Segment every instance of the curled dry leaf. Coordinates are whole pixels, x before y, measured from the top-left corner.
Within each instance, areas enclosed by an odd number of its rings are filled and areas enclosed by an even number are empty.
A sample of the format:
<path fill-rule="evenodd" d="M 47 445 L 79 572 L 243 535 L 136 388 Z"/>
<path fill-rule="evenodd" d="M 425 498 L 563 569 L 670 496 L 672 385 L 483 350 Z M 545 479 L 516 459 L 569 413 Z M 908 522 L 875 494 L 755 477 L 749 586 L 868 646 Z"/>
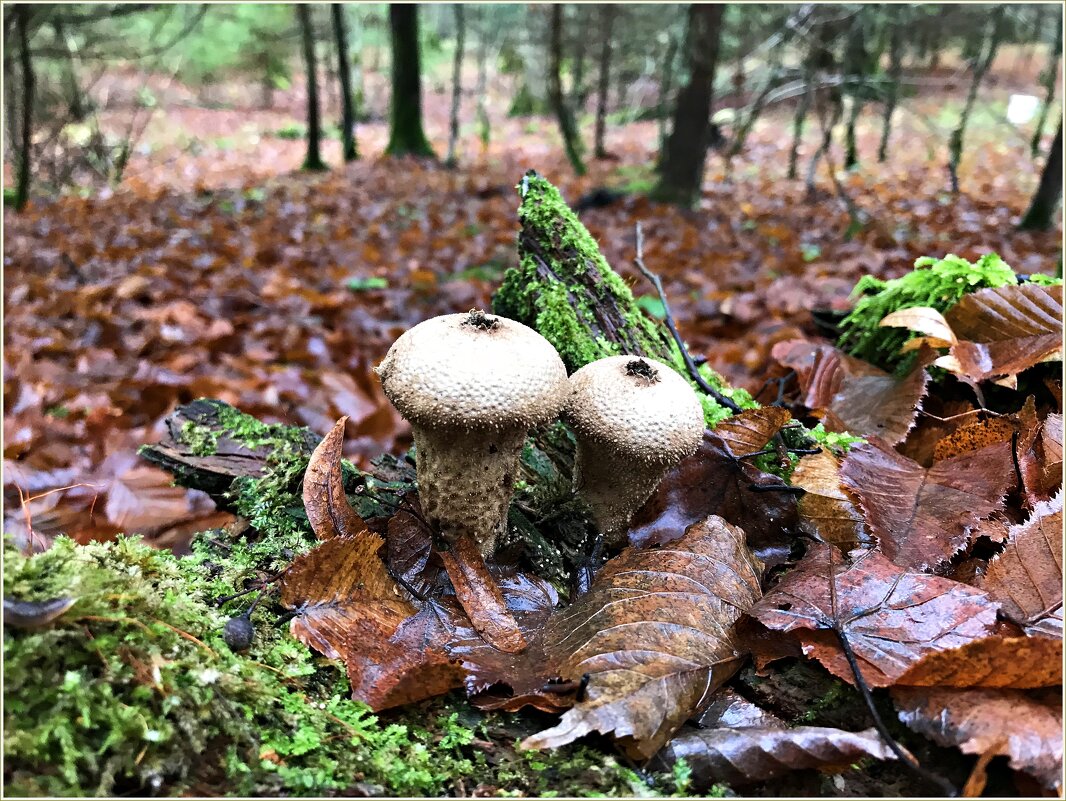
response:
<path fill-rule="evenodd" d="M 522 745 L 534 748 L 558 747 L 593 731 L 615 735 L 632 758 L 647 758 L 656 753 L 677 729 L 705 706 L 716 689 L 736 671 L 742 658 L 733 641 L 733 624 L 760 595 L 761 564 L 748 552 L 743 531 L 715 516 L 689 528 L 683 537 L 660 549 L 628 549 L 605 565 L 587 593 L 549 619 L 539 644 L 542 654 L 540 684 L 554 678 L 576 681 L 589 674 L 585 695 L 554 727 L 529 738 Z"/>
<path fill-rule="evenodd" d="M 909 307 L 889 314 L 880 321 L 879 327 L 899 327 L 907 329 L 921 336 L 908 340 L 901 349 L 905 352 L 917 349 L 923 344 L 938 348 L 949 347 L 957 342 L 957 338 L 944 317 L 938 310 L 930 307 Z"/>
<path fill-rule="evenodd" d="M 970 642 L 951 650 L 930 652 L 909 668 L 897 681 L 900 685 L 958 687 L 983 687 L 1027 689 L 1062 685 L 1063 642 L 1061 638 L 992 636 Z"/>
<path fill-rule="evenodd" d="M 969 754 L 983 754 L 990 751 L 1009 757 L 1011 767 L 1034 776 L 1049 790 L 1061 793 L 1063 756 L 1062 698 L 1060 689 L 1033 691 L 993 689 L 971 689 L 896 687 L 891 691 L 901 720 L 910 728 L 945 746 L 955 746 Z"/>
<path fill-rule="evenodd" d="M 767 728 L 723 728 L 692 731 L 677 737 L 666 746 L 661 757 L 663 763 L 669 767 L 681 759 L 692 769 L 693 788 L 702 793 L 716 782 L 737 785 L 757 783 L 776 778 L 791 771 L 805 769 L 842 770 L 865 758 L 888 760 L 896 758 L 874 728 L 853 732 L 824 727 L 799 726 L 791 729 Z"/>
<path fill-rule="evenodd" d="M 1023 409 L 1016 415 L 993 417 L 982 420 L 974 420 L 964 424 L 938 441 L 934 449 L 934 460 L 939 461 L 981 449 L 1000 442 L 1010 442 L 1017 432 L 1019 439 L 1019 453 L 1025 453 L 1031 445 L 1040 425 L 1036 415 L 1034 398 L 1030 395 Z"/>
<path fill-rule="evenodd" d="M 1025 523 L 1010 528 L 1007 545 L 990 563 L 987 572 L 979 581 L 979 586 L 1001 603 L 1004 615 L 1018 624 L 1029 634 L 1063 638 L 1063 500 L 1061 491 L 1053 500 L 1037 504 L 1031 516 Z"/>
<path fill-rule="evenodd" d="M 801 530 L 812 536 L 849 550 L 858 545 L 871 542 L 861 515 L 841 486 L 840 463 L 831 452 L 824 450 L 820 453 L 803 456 L 794 470 L 790 479 L 792 484 L 805 490 L 806 494 L 799 499 L 798 507 Z"/>
<path fill-rule="evenodd" d="M 761 408 L 745 411 L 718 424 L 714 431 L 726 445 L 730 453 L 736 456 L 741 456 L 762 450 L 784 425 L 792 418 L 786 408 L 767 406 Z"/>
<path fill-rule="evenodd" d="M 296 613 L 291 623 L 292 635 L 329 658 L 344 660 L 354 697 L 378 710 L 434 696 L 462 684 L 462 673 L 446 654 L 443 647 L 451 633 L 432 604 L 427 604 L 418 612 L 387 571 L 378 553 L 384 541 L 378 534 L 364 530 L 353 536 L 335 536 L 295 559 L 281 582 L 281 603 Z"/>
<path fill-rule="evenodd" d="M 313 530 L 320 540 L 325 540 L 338 536 L 353 536 L 367 527 L 348 502 L 344 490 L 341 462 L 342 448 L 347 417 L 341 417 L 312 453 L 303 481 L 303 499 L 306 512 Z"/>
<path fill-rule="evenodd" d="M 629 530 L 629 542 L 636 547 L 668 543 L 693 524 L 715 515 L 744 530 L 755 553 L 768 566 L 786 559 L 791 539 L 786 533 L 796 520 L 796 499 L 794 494 L 773 489 L 784 486 L 779 478 L 756 468 L 747 460 L 738 460 L 724 438 L 715 431 L 707 431 L 696 454 L 684 460 L 665 477 L 652 497 L 635 517 Z M 752 439 L 746 434 L 744 448 L 750 447 Z M 727 435 L 738 441 L 735 428 Z"/>
<path fill-rule="evenodd" d="M 806 655 L 818 660 L 834 675 L 853 683 L 852 671 L 834 633 L 828 630 L 834 618 L 842 622 L 866 683 L 873 687 L 889 686 L 928 653 L 952 649 L 993 633 L 998 605 L 983 591 L 951 580 L 903 569 L 875 551 L 853 551 L 846 559 L 834 546 L 816 543 L 790 572 L 752 608 L 750 615 L 769 629 L 795 633 Z"/>
<path fill-rule="evenodd" d="M 1002 508 L 1004 497 L 1014 478 L 1010 442 L 1004 442 L 936 463 L 929 470 L 895 451 L 882 441 L 873 439 L 850 450 L 841 468 L 842 485 L 857 496 L 867 524 L 878 539 L 886 556 L 901 567 L 931 571 L 946 562 L 966 544 L 970 530 L 981 519 Z"/>
<path fill-rule="evenodd" d="M 822 415 L 827 430 L 865 436 L 877 436 L 892 446 L 903 440 L 912 427 L 924 396 L 929 377 L 924 367 L 932 361 L 932 352 L 920 354 L 915 367 L 901 379 L 859 359 L 850 356 L 829 345 L 801 340 L 791 340 L 775 344 L 772 355 L 780 363 L 796 371 L 802 392 L 800 402 L 815 413 Z"/>
<path fill-rule="evenodd" d="M 1040 426 L 1039 434 L 1028 448 L 1020 448 L 1020 461 L 1027 499 L 1030 504 L 1048 500 L 1061 488 L 1063 475 L 1063 415 L 1051 412 Z"/>
<path fill-rule="evenodd" d="M 1062 286 L 1022 285 L 983 289 L 965 296 L 944 317 L 959 340 L 946 355 L 936 360 L 936 365 L 974 381 L 981 381 L 1003 377 L 1011 379 L 1019 373 L 1044 361 L 1061 360 L 1063 331 Z"/>
<path fill-rule="evenodd" d="M 526 648 L 527 644 L 514 618 L 508 610 L 502 591 L 491 574 L 476 542 L 468 535 L 462 534 L 452 545 L 450 550 L 440 555 L 454 589 L 456 598 L 466 613 L 476 631 L 494 648 L 509 653 L 518 653 Z"/>

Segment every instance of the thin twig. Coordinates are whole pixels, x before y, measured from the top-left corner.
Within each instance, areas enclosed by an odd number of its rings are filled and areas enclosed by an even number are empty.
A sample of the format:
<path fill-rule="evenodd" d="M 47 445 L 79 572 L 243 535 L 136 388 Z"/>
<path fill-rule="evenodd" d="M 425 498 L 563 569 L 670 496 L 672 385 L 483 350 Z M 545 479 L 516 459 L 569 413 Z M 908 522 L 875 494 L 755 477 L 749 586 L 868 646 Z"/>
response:
<path fill-rule="evenodd" d="M 720 405 L 728 409 L 735 414 L 742 413 L 742 408 L 713 388 L 699 372 L 681 337 L 669 308 L 665 293 L 660 279 L 645 266 L 643 259 L 643 235 L 639 220 L 636 224 L 636 252 L 635 265 L 642 275 L 650 281 L 656 290 L 663 307 L 666 325 L 678 347 L 690 376 L 704 392 L 710 396 Z"/>
<path fill-rule="evenodd" d="M 1016 430 L 1012 433 L 1011 444 L 1011 453 L 1020 495 L 1024 500 L 1027 496 L 1026 489 L 1022 470 L 1019 462 L 1018 447 L 1020 432 Z"/>
<path fill-rule="evenodd" d="M 833 568 L 833 548 L 828 550 L 829 562 L 829 583 L 831 607 L 831 619 L 827 622 L 830 629 L 835 633 L 855 679 L 855 683 L 868 709 L 876 729 L 891 751 L 915 774 L 939 787 L 949 797 L 957 797 L 958 789 L 947 779 L 922 767 L 915 757 L 901 747 L 888 730 L 875 705 L 871 691 L 860 669 L 856 657 L 846 633 L 845 626 L 859 617 L 871 614 L 882 606 L 894 591 L 899 581 L 895 582 L 889 592 L 879 604 L 852 617 L 846 622 L 841 621 L 837 607 L 836 578 Z"/>

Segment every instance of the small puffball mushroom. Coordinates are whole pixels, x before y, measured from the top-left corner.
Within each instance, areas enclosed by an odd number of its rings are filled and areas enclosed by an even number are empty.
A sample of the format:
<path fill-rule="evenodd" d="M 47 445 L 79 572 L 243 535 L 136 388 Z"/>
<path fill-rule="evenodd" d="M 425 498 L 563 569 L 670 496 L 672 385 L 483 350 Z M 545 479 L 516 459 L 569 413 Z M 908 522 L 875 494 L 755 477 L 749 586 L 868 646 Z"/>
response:
<path fill-rule="evenodd" d="M 569 395 L 563 414 L 577 436 L 577 454 L 574 473 L 574 490 L 582 495 L 591 508 L 607 545 L 619 546 L 632 516 L 652 494 L 667 471 L 698 448 L 704 429 L 704 416 L 700 400 L 687 382 L 671 368 L 655 360 L 630 356 L 617 356 L 594 361 L 576 371 L 569 379 Z"/>
<path fill-rule="evenodd" d="M 566 398 L 567 376 L 565 366 L 551 344 L 533 329 L 512 320 L 475 311 L 441 316 L 419 323 L 396 340 L 377 369 L 385 393 L 404 418 L 411 422 L 417 453 L 417 475 L 420 502 L 425 517 L 449 543 L 465 532 L 474 537 L 485 555 L 491 554 L 505 525 L 523 443 L 530 428 L 555 418 Z"/>

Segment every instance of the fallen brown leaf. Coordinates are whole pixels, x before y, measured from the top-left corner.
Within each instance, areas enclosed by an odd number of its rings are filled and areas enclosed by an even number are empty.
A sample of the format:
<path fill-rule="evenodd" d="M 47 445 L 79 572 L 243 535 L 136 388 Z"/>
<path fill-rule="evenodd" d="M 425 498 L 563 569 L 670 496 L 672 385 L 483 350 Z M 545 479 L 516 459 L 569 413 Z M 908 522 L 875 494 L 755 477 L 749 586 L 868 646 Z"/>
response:
<path fill-rule="evenodd" d="M 347 417 L 341 417 L 316 448 L 311 457 L 304 476 L 302 495 L 307 516 L 313 530 L 321 541 L 340 536 L 353 536 L 366 529 L 366 525 L 350 505 L 345 495 L 341 464 L 341 456 Z"/>
<path fill-rule="evenodd" d="M 981 687 L 1027 689 L 1062 685 L 1062 670 L 1063 648 L 1062 640 L 1048 637 L 1021 637 L 993 636 L 970 642 L 950 650 L 929 652 L 896 680 L 899 685 L 957 687 Z"/>
<path fill-rule="evenodd" d="M 824 450 L 820 453 L 803 456 L 793 471 L 790 483 L 807 491 L 798 501 L 800 529 L 810 535 L 848 550 L 858 545 L 871 542 L 863 518 L 841 486 L 840 463 L 831 452 Z"/>
<path fill-rule="evenodd" d="M 753 607 L 749 614 L 769 629 L 793 633 L 799 640 L 806 655 L 821 662 L 832 674 L 852 683 L 855 679 L 835 634 L 828 629 L 835 616 L 842 623 L 866 683 L 873 687 L 891 686 L 927 653 L 952 649 L 994 633 L 997 605 L 984 591 L 951 580 L 900 568 L 874 550 L 854 551 L 845 558 L 834 546 L 816 543 L 791 571 Z"/>
<path fill-rule="evenodd" d="M 901 455 L 876 438 L 849 451 L 841 469 L 842 485 L 857 496 L 867 524 L 878 539 L 886 556 L 901 567 L 932 570 L 946 562 L 966 544 L 970 530 L 981 519 L 1002 508 L 1003 499 L 1014 478 L 1010 443 L 1004 442 L 936 463 L 929 470 Z"/>
<path fill-rule="evenodd" d="M 977 584 L 1001 603 L 1005 615 L 1019 624 L 1029 634 L 1063 638 L 1063 533 L 1062 496 L 1061 492 L 1053 500 L 1037 504 L 1030 518 L 1025 523 L 1010 528 L 1008 542 L 1003 551 L 991 560 L 986 573 Z"/>
<path fill-rule="evenodd" d="M 469 535 L 463 534 L 452 545 L 449 551 L 441 553 L 441 557 L 455 592 L 456 598 L 466 613 L 476 631 L 494 648 L 509 653 L 519 653 L 527 647 L 527 643 L 521 632 L 517 623 L 508 610 L 502 591 L 490 573 L 476 542 Z"/>
<path fill-rule="evenodd" d="M 1062 701 L 1061 690 L 1024 691 L 1020 690 L 896 687 L 891 691 L 902 721 L 910 728 L 945 746 L 956 746 L 967 754 L 983 754 L 991 751 L 1009 757 L 1011 767 L 1035 776 L 1048 789 L 1061 793 L 1063 754 Z"/>

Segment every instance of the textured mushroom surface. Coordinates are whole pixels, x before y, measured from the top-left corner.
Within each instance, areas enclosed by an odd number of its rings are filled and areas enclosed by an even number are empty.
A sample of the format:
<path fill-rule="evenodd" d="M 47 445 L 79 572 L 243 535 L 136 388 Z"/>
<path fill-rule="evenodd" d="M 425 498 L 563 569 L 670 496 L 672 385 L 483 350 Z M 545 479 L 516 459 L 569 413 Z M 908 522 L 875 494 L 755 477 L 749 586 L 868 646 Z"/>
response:
<path fill-rule="evenodd" d="M 575 372 L 569 379 L 569 394 L 563 415 L 574 430 L 578 441 L 574 486 L 591 506 L 599 528 L 609 545 L 618 545 L 632 516 L 654 491 L 668 469 L 697 450 L 703 434 L 704 420 L 701 404 L 693 389 L 673 369 L 652 359 L 620 356 L 595 361 Z"/>
<path fill-rule="evenodd" d="M 565 399 L 566 368 L 550 343 L 529 327 L 509 319 L 471 312 L 441 316 L 422 322 L 400 336 L 378 368 L 384 390 L 404 418 L 414 424 L 471 429 L 537 425 L 554 417 Z"/>
<path fill-rule="evenodd" d="M 407 331 L 395 342 L 378 369 L 386 395 L 412 426 L 417 454 L 418 493 L 425 516 L 447 542 L 467 532 L 478 542 L 485 556 L 491 554 L 504 528 L 521 450 L 528 428 L 555 418 L 566 398 L 566 369 L 553 347 L 534 330 L 508 319 L 473 311 L 430 319 Z"/>

